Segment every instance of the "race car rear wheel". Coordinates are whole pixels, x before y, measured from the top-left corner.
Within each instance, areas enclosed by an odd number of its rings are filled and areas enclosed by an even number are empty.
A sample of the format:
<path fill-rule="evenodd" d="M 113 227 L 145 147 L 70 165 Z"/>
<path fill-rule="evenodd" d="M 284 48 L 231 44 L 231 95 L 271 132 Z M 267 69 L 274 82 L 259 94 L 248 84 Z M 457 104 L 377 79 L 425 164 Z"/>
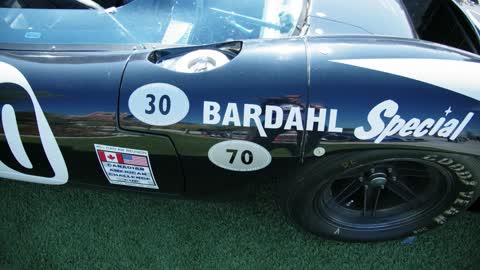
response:
<path fill-rule="evenodd" d="M 292 179 L 281 186 L 281 203 L 287 214 L 296 224 L 313 233 L 341 240 L 368 241 L 392 239 L 402 237 L 410 234 L 423 232 L 434 226 L 443 224 L 451 217 L 465 209 L 478 198 L 477 185 L 477 178 L 480 174 L 477 158 L 452 154 L 397 150 L 380 150 L 355 153 L 338 154 L 318 160 L 308 167 L 303 169 Z"/>

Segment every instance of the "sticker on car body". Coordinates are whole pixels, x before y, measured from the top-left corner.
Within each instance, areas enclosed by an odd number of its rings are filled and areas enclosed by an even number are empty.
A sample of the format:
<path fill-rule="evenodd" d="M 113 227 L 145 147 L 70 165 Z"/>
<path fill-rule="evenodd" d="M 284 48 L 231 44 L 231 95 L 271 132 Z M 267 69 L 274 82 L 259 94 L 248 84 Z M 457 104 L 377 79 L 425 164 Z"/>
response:
<path fill-rule="evenodd" d="M 111 146 L 95 144 L 96 153 L 101 166 L 108 180 L 111 184 L 153 189 L 158 189 L 158 186 L 155 180 L 151 167 L 148 151 Z"/>
<path fill-rule="evenodd" d="M 208 153 L 208 157 L 211 162 L 217 166 L 227 170 L 245 172 L 260 170 L 268 166 L 271 162 L 272 158 L 269 152 L 264 147 L 252 142 L 236 140 L 219 142 L 211 147 Z"/>
<path fill-rule="evenodd" d="M 154 83 L 152 84 L 144 85 L 133 92 L 129 98 L 128 105 L 131 112 L 138 120 L 146 124 L 157 126 L 167 126 L 175 124 L 183 120 L 188 113 L 190 105 L 189 100 L 185 93 L 177 87 L 170 84 L 162 83 Z"/>

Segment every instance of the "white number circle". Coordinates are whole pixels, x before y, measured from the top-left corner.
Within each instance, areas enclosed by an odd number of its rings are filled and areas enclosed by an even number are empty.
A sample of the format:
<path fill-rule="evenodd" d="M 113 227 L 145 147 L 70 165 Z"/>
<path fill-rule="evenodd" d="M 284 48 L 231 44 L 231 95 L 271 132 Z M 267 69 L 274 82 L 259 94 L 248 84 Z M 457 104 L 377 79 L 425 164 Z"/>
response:
<path fill-rule="evenodd" d="M 210 161 L 221 168 L 234 171 L 241 171 L 243 172 L 260 170 L 266 167 L 270 164 L 272 159 L 270 153 L 263 147 L 257 144 L 248 141 L 233 140 L 229 141 L 226 141 L 216 144 L 209 149 L 208 156 Z"/>
<path fill-rule="evenodd" d="M 155 83 L 151 84 L 145 85 L 137 89 L 130 95 L 128 103 L 129 108 L 132 114 L 140 121 L 147 124 L 157 126 L 167 126 L 175 124 L 183 120 L 189 112 L 189 106 L 190 106 L 188 98 L 182 90 L 172 85 L 163 83 Z"/>

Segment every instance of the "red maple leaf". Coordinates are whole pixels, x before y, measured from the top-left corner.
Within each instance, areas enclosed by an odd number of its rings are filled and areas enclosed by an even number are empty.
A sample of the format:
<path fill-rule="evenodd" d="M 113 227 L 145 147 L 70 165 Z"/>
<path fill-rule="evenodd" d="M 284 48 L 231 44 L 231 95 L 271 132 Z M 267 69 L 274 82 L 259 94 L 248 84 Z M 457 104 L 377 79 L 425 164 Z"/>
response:
<path fill-rule="evenodd" d="M 114 160 L 115 159 L 115 155 L 114 157 L 111 153 L 108 157 L 110 160 Z"/>

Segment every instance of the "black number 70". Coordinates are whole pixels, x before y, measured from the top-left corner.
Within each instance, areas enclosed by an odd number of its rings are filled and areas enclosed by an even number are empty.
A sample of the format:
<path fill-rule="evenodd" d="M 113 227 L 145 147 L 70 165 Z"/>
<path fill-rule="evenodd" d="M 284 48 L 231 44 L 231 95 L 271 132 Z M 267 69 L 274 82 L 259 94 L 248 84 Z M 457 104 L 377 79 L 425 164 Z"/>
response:
<path fill-rule="evenodd" d="M 241 160 L 243 164 L 248 165 L 252 164 L 253 160 L 253 154 L 252 152 L 248 150 L 244 150 L 241 154 Z M 233 164 L 236 158 L 237 154 L 239 150 L 233 149 L 227 149 L 226 152 L 232 154 L 230 159 L 228 163 Z"/>

